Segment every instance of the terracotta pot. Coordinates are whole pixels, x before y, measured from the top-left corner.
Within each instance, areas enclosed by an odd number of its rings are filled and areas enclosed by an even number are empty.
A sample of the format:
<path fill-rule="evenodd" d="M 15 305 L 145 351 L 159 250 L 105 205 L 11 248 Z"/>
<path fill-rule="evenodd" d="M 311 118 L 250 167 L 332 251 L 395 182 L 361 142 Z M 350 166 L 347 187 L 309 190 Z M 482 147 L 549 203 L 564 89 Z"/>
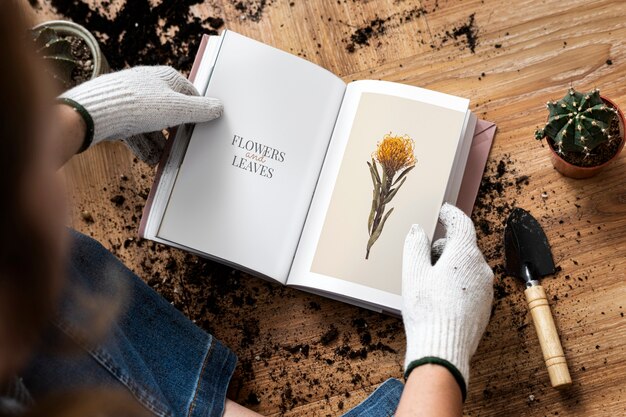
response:
<path fill-rule="evenodd" d="M 617 158 L 620 154 L 624 146 L 625 138 L 624 139 L 625 125 L 625 120 L 624 115 L 620 108 L 611 100 L 602 96 L 602 100 L 609 105 L 617 109 L 619 121 L 620 137 L 620 144 L 615 154 L 612 158 L 598 166 L 584 167 L 579 166 L 569 163 L 558 155 L 549 140 L 547 141 L 551 152 L 551 161 L 558 172 L 567 177 L 578 179 L 582 179 L 591 177 L 597 174 L 605 167 Z"/>
<path fill-rule="evenodd" d="M 106 59 L 102 53 L 98 43 L 94 36 L 84 27 L 71 21 L 59 20 L 53 20 L 49 21 L 46 21 L 35 26 L 32 30 L 36 30 L 48 27 L 62 34 L 75 36 L 83 39 L 90 50 L 93 60 L 93 71 L 91 77 L 92 79 L 102 74 L 110 72 L 110 68 Z"/>

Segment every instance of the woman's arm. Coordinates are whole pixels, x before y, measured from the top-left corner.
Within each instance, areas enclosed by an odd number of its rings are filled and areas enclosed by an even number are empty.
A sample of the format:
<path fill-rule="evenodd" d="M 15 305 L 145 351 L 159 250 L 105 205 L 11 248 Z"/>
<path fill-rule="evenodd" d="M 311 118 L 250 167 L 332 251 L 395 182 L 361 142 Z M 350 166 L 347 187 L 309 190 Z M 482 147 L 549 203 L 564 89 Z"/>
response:
<path fill-rule="evenodd" d="M 58 129 L 53 136 L 55 143 L 54 149 L 56 149 L 59 165 L 60 166 L 64 165 L 72 156 L 76 154 L 83 144 L 86 132 L 86 125 L 82 117 L 70 106 L 60 104 L 53 107 L 55 117 L 58 121 L 57 125 Z"/>
<path fill-rule="evenodd" d="M 224 413 L 224 417 L 262 417 L 262 415 L 255 412 L 244 407 L 229 399 L 226 399 Z"/>
<path fill-rule="evenodd" d="M 395 417 L 419 417 L 423 416 L 452 417 L 458 417 L 462 415 L 462 395 L 458 384 L 450 372 L 443 366 L 432 364 L 425 364 L 414 369 L 407 379 Z"/>
<path fill-rule="evenodd" d="M 421 227 L 414 225 L 407 236 L 403 252 L 402 313 L 407 343 L 405 359 L 405 376 L 408 380 L 400 402 L 399 415 L 410 415 L 457 416 L 461 414 L 461 406 L 466 396 L 469 377 L 470 359 L 475 352 L 489 320 L 493 296 L 493 274 L 478 247 L 473 222 L 461 210 L 446 203 L 441 209 L 439 220 L 446 229 L 446 237 L 432 245 L 429 238 Z"/>
<path fill-rule="evenodd" d="M 61 134 L 77 135 L 70 138 L 63 138 L 59 144 L 59 150 L 65 161 L 76 152 L 80 152 L 102 141 L 123 139 L 136 156 L 151 165 L 157 164 L 165 142 L 165 136 L 153 134 L 167 128 L 183 124 L 207 122 L 221 116 L 223 108 L 222 103 L 217 99 L 199 95 L 192 83 L 171 67 L 164 66 L 146 67 L 133 68 L 103 75 L 79 85 L 64 93 L 58 99 L 62 109 L 64 129 L 70 129 Z M 81 128 L 76 130 L 76 116 L 83 118 Z M 75 114 L 68 113 L 66 107 L 75 108 Z"/>

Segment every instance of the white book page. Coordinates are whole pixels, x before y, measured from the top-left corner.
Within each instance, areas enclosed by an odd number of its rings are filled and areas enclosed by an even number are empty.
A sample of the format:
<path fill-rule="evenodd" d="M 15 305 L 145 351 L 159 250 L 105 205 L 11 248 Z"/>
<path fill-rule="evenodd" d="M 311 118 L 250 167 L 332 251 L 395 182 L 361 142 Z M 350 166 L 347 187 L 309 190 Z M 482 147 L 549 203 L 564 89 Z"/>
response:
<path fill-rule="evenodd" d="M 379 306 L 391 312 L 399 312 L 401 305 L 401 284 L 402 250 L 406 234 L 412 224 L 419 223 L 432 239 L 439 213 L 466 128 L 469 100 L 415 87 L 381 81 L 358 81 L 349 84 L 331 142 L 288 281 L 289 285 L 312 288 L 333 293 Z M 406 181 L 385 207 L 384 214 L 393 208 L 379 236 L 367 254 L 366 248 L 370 237 L 368 222 L 372 208 L 374 184 L 367 164 L 387 134 L 414 144 L 415 167 L 405 175 Z M 377 163 L 377 169 L 382 177 L 382 166 Z M 393 178 L 398 178 L 400 170 Z"/>
<path fill-rule="evenodd" d="M 345 89 L 343 81 L 324 69 L 300 58 L 226 30 L 205 95 L 222 99 L 225 113 L 218 120 L 196 125 L 177 177 L 158 232 L 158 237 L 282 282 L 286 280 Z"/>

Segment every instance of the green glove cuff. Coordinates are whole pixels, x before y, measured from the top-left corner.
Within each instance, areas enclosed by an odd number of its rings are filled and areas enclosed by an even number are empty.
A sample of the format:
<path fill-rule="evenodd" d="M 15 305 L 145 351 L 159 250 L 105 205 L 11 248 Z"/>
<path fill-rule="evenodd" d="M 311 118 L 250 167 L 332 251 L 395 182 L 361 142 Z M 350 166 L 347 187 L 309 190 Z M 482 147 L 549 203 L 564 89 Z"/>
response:
<path fill-rule="evenodd" d="M 467 391 L 465 381 L 460 371 L 451 363 L 443 359 L 436 357 L 426 357 L 410 362 L 406 369 L 404 374 L 405 380 L 408 379 L 410 373 L 416 368 L 422 365 L 427 364 L 434 364 L 439 365 L 444 367 L 451 373 L 458 384 L 461 390 L 462 396 L 462 400 L 464 403 L 466 399 Z"/>
<path fill-rule="evenodd" d="M 86 125 L 86 132 L 85 137 L 82 144 L 80 148 L 77 152 L 78 155 L 83 152 L 89 148 L 93 141 L 94 135 L 94 122 L 91 116 L 87 110 L 80 104 L 72 99 L 62 97 L 57 99 L 58 103 L 67 105 L 71 107 L 80 114 L 84 121 Z"/>

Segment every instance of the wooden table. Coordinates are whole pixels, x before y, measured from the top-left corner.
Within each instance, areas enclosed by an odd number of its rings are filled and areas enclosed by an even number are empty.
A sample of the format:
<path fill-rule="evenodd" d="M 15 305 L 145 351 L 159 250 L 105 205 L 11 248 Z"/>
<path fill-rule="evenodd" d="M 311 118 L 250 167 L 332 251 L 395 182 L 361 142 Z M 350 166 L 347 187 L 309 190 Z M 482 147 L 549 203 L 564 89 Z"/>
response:
<path fill-rule="evenodd" d="M 481 207 L 473 213 L 479 228 L 479 242 L 496 273 L 496 297 L 489 327 L 473 359 L 469 395 L 464 409 L 467 416 L 501 416 L 505 415 L 614 416 L 626 414 L 626 284 L 626 180 L 624 156 L 594 179 L 570 180 L 553 171 L 547 149 L 533 139 L 533 131 L 546 119 L 545 101 L 562 96 L 570 85 L 584 91 L 598 86 L 603 94 L 626 106 L 626 1 L 443 0 L 418 2 L 398 0 L 331 1 L 269 0 L 254 20 L 238 1 L 214 0 L 193 8 L 198 15 L 221 16 L 230 29 L 302 56 L 340 75 L 345 80 L 375 78 L 415 85 L 471 98 L 474 112 L 499 124 L 486 175 Z M 66 169 L 73 210 L 73 227 L 96 237 L 190 318 L 231 346 L 241 358 L 230 391 L 230 397 L 266 415 L 337 415 L 356 404 L 388 377 L 401 377 L 405 341 L 401 321 L 293 290 L 278 287 L 230 269 L 136 238 L 137 224 L 154 172 L 134 159 L 121 144 L 102 145 L 74 159 Z M 570 391 L 558 392 L 550 387 L 537 340 L 522 297 L 522 285 L 502 275 L 501 224 L 513 204 L 529 209 L 544 224 L 560 270 L 555 277 L 544 279 L 574 382 Z M 55 15 L 48 0 L 42 0 L 37 15 L 38 20 Z M 476 43 L 468 42 L 467 29 L 476 33 Z"/>

